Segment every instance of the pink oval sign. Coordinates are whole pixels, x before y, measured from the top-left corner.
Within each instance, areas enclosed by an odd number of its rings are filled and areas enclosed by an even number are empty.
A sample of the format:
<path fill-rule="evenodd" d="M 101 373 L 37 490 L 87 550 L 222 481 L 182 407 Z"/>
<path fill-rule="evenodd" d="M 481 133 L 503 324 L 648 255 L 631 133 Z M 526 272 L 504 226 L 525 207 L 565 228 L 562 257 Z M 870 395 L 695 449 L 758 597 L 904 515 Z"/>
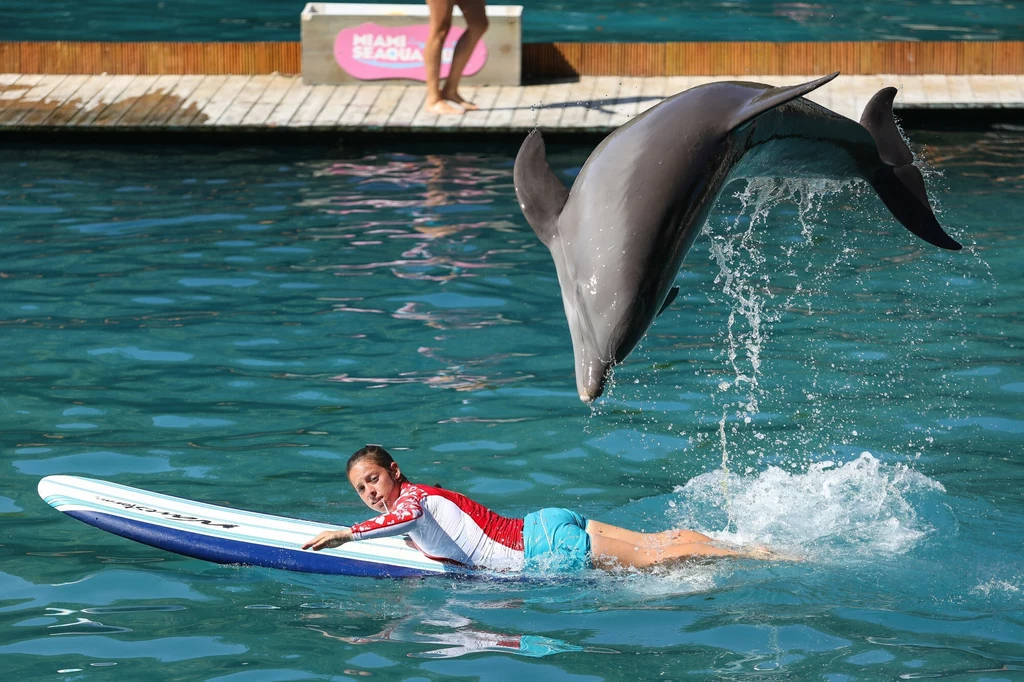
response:
<path fill-rule="evenodd" d="M 373 80 L 398 78 L 426 81 L 423 54 L 423 48 L 430 31 L 427 24 L 402 27 L 384 27 L 369 22 L 359 26 L 342 30 L 337 36 L 334 47 L 335 58 L 341 68 L 355 78 L 362 80 Z M 443 46 L 440 73 L 442 79 L 448 76 L 455 45 L 464 32 L 464 28 L 452 26 Z M 469 76 L 479 71 L 487 60 L 487 50 L 483 40 L 477 43 L 463 74 Z"/>

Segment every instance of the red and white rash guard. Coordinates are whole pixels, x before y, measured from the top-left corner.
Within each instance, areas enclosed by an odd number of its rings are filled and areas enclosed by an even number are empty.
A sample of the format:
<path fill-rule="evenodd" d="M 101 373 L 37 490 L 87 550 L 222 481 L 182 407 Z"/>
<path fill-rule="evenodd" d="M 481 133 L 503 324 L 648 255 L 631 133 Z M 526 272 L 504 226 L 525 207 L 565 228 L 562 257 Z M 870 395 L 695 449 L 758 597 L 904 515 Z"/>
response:
<path fill-rule="evenodd" d="M 523 520 L 503 517 L 459 493 L 433 487 L 403 482 L 393 508 L 387 513 L 351 527 L 353 538 L 357 540 L 408 534 L 419 550 L 431 558 L 453 561 L 466 566 L 486 568 L 496 570 L 521 570 L 524 565 Z"/>

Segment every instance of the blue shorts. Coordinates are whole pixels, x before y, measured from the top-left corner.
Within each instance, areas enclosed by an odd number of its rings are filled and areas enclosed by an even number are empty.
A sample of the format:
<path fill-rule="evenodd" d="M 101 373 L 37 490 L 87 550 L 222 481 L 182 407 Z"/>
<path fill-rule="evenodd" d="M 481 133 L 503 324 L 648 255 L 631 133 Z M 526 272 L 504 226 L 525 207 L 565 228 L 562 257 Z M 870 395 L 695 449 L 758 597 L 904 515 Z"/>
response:
<path fill-rule="evenodd" d="M 524 520 L 524 552 L 527 569 L 536 569 L 555 572 L 580 571 L 592 567 L 590 554 L 591 548 L 590 538 L 586 531 L 587 520 L 578 513 L 563 508 L 547 508 L 527 515 Z"/>

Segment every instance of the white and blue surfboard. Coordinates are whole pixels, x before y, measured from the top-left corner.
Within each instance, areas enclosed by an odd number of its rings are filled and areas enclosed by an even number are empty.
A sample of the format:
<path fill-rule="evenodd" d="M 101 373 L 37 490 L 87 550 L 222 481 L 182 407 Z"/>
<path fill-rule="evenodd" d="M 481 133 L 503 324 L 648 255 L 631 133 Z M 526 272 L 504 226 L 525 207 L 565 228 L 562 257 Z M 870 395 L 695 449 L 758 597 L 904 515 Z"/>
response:
<path fill-rule="evenodd" d="M 58 510 L 88 524 L 120 536 L 174 553 L 222 564 L 240 564 L 314 573 L 380 577 L 414 577 L 434 575 L 468 575 L 474 571 L 430 559 L 400 538 L 386 538 L 347 543 L 341 547 L 315 552 L 301 549 L 302 545 L 320 532 L 338 528 L 327 524 L 258 513 L 197 502 L 94 479 L 72 476 L 56 475 L 43 478 L 37 486 L 43 500 Z"/>

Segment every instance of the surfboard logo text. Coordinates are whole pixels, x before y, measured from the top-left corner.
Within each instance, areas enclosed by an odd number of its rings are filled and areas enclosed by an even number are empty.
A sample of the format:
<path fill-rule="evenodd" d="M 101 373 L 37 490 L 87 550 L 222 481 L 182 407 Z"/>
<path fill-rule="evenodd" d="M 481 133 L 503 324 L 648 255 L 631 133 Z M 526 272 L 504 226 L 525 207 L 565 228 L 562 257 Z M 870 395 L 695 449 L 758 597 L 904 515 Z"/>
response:
<path fill-rule="evenodd" d="M 193 522 L 207 526 L 211 526 L 226 529 L 236 528 L 238 524 L 233 524 L 219 523 L 211 520 L 193 516 L 188 516 L 144 506 L 133 503 L 105 498 L 96 497 L 98 500 L 117 505 L 128 510 L 140 511 L 146 513 L 162 515 L 166 518 L 182 521 Z"/>

